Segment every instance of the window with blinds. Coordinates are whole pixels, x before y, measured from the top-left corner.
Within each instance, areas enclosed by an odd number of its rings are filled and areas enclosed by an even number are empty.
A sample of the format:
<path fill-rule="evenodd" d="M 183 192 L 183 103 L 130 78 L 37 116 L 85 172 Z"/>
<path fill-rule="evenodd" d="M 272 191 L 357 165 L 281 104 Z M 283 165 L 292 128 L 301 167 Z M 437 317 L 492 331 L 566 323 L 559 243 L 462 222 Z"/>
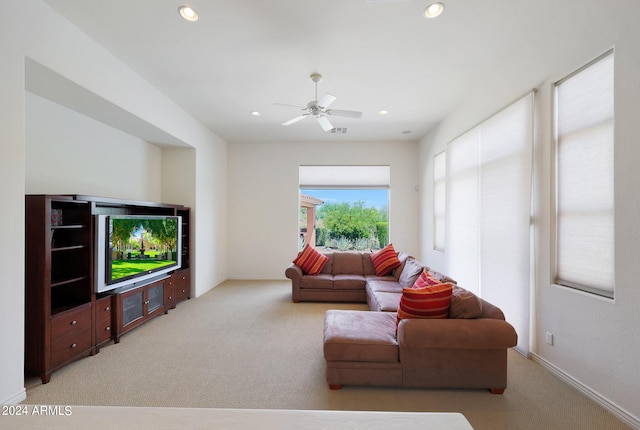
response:
<path fill-rule="evenodd" d="M 450 143 L 447 148 L 446 163 L 447 187 L 446 228 L 448 273 L 457 280 L 460 286 L 477 293 L 490 302 L 501 308 L 518 333 L 518 349 L 524 354 L 528 353 L 529 333 L 531 261 L 530 249 L 531 191 L 534 93 L 530 93 L 472 129 Z"/>
<path fill-rule="evenodd" d="M 556 197 L 555 220 L 555 283 L 611 298 L 614 296 L 614 52 L 610 51 L 555 84 L 555 110 L 556 171 L 555 186 Z"/>

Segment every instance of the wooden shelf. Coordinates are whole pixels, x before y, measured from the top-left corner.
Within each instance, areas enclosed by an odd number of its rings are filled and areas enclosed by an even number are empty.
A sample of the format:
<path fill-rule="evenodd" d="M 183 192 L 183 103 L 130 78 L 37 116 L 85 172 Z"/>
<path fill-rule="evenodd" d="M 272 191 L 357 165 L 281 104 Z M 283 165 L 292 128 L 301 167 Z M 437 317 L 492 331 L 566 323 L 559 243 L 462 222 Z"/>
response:
<path fill-rule="evenodd" d="M 51 288 L 57 287 L 81 281 L 87 279 L 87 277 L 85 276 L 81 276 L 73 278 L 54 282 L 51 283 Z"/>
<path fill-rule="evenodd" d="M 48 382 L 52 372 L 76 359 L 94 353 L 91 328 L 93 299 L 92 282 L 93 250 L 91 205 L 62 196 L 40 195 L 29 195 L 25 197 L 26 250 L 25 365 L 26 373 L 37 373 L 44 383 Z M 66 324 L 67 318 L 74 324 Z"/>
<path fill-rule="evenodd" d="M 84 245 L 71 245 L 73 246 L 56 247 L 51 249 L 52 252 L 57 252 L 73 250 L 82 249 L 87 247 Z"/>

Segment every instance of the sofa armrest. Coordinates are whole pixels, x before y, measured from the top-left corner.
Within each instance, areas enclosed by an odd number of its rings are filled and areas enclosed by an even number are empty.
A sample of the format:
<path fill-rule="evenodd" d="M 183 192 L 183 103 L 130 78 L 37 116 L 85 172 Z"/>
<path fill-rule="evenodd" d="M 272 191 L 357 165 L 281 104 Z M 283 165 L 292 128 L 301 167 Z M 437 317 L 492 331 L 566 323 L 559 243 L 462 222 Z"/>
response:
<path fill-rule="evenodd" d="M 508 322 L 499 319 L 482 318 L 478 319 L 407 319 L 401 320 L 398 329 L 398 341 L 400 348 L 427 349 L 499 349 L 512 347 L 517 344 L 517 334 L 515 330 Z"/>
<path fill-rule="evenodd" d="M 298 303 L 300 299 L 300 293 L 301 279 L 303 275 L 302 269 L 298 266 L 292 263 L 285 271 L 285 276 L 290 279 L 291 279 L 292 283 L 292 300 L 294 303 Z"/>
<path fill-rule="evenodd" d="M 303 274 L 302 269 L 298 266 L 294 264 L 291 264 L 285 271 L 285 276 L 290 279 L 298 279 L 302 278 Z"/>

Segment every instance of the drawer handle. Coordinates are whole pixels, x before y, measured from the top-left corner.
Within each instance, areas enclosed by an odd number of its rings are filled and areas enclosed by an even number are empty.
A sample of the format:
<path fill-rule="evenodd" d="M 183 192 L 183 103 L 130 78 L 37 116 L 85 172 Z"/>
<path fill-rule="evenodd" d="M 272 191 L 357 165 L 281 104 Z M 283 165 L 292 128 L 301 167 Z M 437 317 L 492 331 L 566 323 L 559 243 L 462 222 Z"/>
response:
<path fill-rule="evenodd" d="M 143 301 L 145 302 L 143 303 L 148 305 L 150 303 L 147 299 L 147 301 Z"/>
<path fill-rule="evenodd" d="M 74 343 L 70 345 L 70 349 L 71 347 L 72 349 L 77 347 L 77 345 L 78 344 Z"/>
<path fill-rule="evenodd" d="M 110 331 L 111 327 L 110 329 L 110 326 L 107 326 L 105 329 L 105 331 L 108 331 L 106 332 Z"/>
<path fill-rule="evenodd" d="M 182 280 L 186 280 L 186 276 L 182 276 Z"/>
<path fill-rule="evenodd" d="M 105 311 L 109 311 L 110 310 L 110 306 L 107 306 L 105 309 Z"/>
<path fill-rule="evenodd" d="M 172 297 L 170 296 L 167 298 L 170 300 L 172 300 Z"/>
<path fill-rule="evenodd" d="M 78 321 L 74 320 L 70 322 L 70 325 L 75 325 L 78 323 L 76 322 Z"/>

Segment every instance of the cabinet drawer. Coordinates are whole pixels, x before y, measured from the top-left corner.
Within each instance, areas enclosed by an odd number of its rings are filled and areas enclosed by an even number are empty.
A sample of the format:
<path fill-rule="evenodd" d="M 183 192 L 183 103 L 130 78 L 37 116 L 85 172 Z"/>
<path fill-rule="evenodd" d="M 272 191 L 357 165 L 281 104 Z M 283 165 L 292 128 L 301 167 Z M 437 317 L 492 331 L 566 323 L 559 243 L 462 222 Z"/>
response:
<path fill-rule="evenodd" d="M 174 276 L 175 280 L 175 298 L 176 302 L 189 298 L 190 294 L 190 270 L 187 269 L 176 272 Z"/>
<path fill-rule="evenodd" d="M 87 353 L 91 348 L 91 307 L 90 304 L 81 308 L 59 314 L 53 317 L 51 328 L 52 332 L 51 341 L 51 366 L 54 368 L 61 365 L 79 355 Z"/>
<path fill-rule="evenodd" d="M 109 321 L 98 322 L 96 328 L 96 343 L 101 343 L 110 339 L 111 339 L 112 335 L 111 330 L 112 332 L 112 327 L 111 320 L 107 320 Z"/>
<path fill-rule="evenodd" d="M 112 304 L 111 295 L 100 299 L 96 301 L 96 321 L 101 322 L 111 321 L 112 317 Z"/>
<path fill-rule="evenodd" d="M 168 281 L 165 285 L 164 291 L 165 297 L 165 305 L 167 309 L 171 308 L 175 308 L 175 280 L 176 278 L 174 274 Z"/>
<path fill-rule="evenodd" d="M 75 333 L 91 327 L 91 304 L 89 303 L 80 307 L 54 315 L 51 322 L 51 334 L 53 339 Z"/>
<path fill-rule="evenodd" d="M 112 338 L 112 314 L 112 300 L 111 296 L 107 296 L 96 301 L 96 343 L 99 344 Z"/>

